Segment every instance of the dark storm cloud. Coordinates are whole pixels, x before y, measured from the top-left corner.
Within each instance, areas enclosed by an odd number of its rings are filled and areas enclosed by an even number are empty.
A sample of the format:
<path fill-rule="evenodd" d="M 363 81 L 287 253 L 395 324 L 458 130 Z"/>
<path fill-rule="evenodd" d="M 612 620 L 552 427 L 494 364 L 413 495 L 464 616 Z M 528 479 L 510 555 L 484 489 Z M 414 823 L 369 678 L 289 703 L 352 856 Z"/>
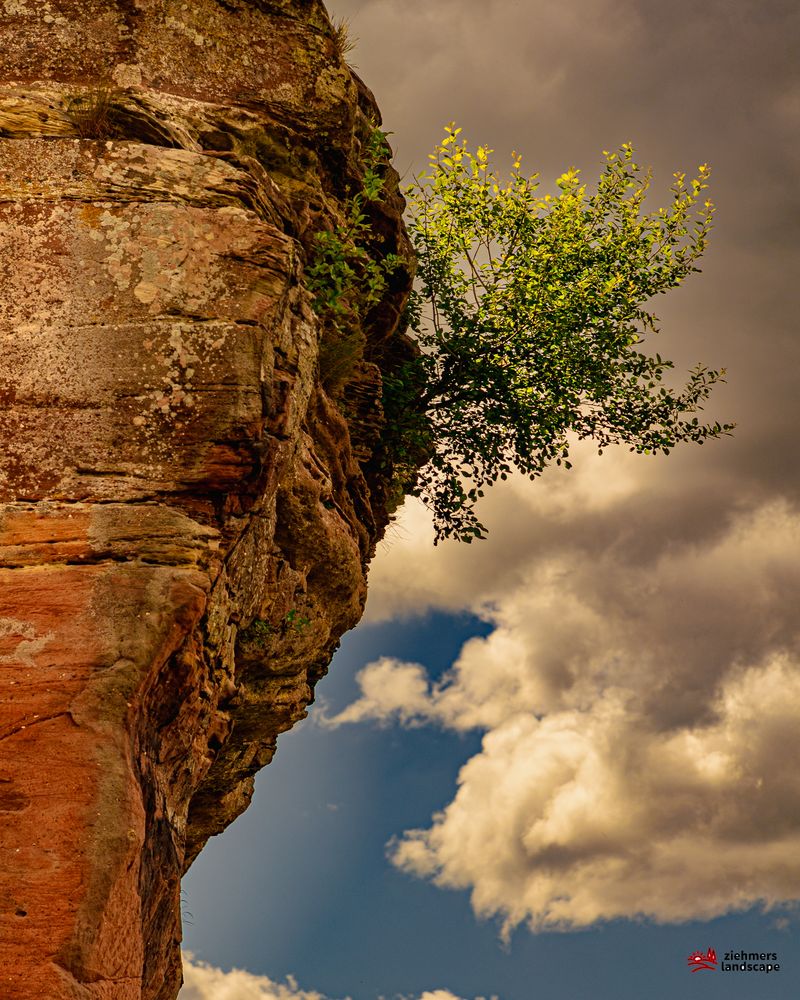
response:
<path fill-rule="evenodd" d="M 657 349 L 687 367 L 699 360 L 729 369 L 730 387 L 717 393 L 713 415 L 738 419 L 737 439 L 713 459 L 751 489 L 754 478 L 774 492 L 797 490 L 799 462 L 794 428 L 798 415 L 796 373 L 800 368 L 797 291 L 800 148 L 800 59 L 800 7 L 784 2 L 635 2 L 631 0 L 582 0 L 560 3 L 466 0 L 338 1 L 333 12 L 349 17 L 359 43 L 353 57 L 379 98 L 388 128 L 394 130 L 398 169 L 412 173 L 423 165 L 445 122 L 456 118 L 472 142 L 494 146 L 501 162 L 513 148 L 523 151 L 525 164 L 550 181 L 567 165 L 581 166 L 588 181 L 599 172 L 601 150 L 630 140 L 655 173 L 654 198 L 665 195 L 675 169 L 690 171 L 706 160 L 712 167 L 711 195 L 719 208 L 703 274 L 659 302 L 665 331 Z"/>

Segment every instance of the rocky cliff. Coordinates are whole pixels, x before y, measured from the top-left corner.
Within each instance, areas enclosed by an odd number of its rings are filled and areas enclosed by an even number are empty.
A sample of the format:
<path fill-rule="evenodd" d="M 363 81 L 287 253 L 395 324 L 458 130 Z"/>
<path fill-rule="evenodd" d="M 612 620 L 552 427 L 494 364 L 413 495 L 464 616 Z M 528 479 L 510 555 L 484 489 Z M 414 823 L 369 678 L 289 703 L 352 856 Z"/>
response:
<path fill-rule="evenodd" d="M 0 997 L 57 1000 L 172 1000 L 180 987 L 180 877 L 208 839 L 248 806 L 255 772 L 271 760 L 277 735 L 301 719 L 342 633 L 357 622 L 364 604 L 366 567 L 387 520 L 385 476 L 374 453 L 381 422 L 379 357 L 391 351 L 410 276 L 402 266 L 365 322 L 366 356 L 353 359 L 334 399 L 325 392 L 317 358 L 324 335 L 303 278 L 316 232 L 340 219 L 363 174 L 363 149 L 377 116 L 373 98 L 342 60 L 342 44 L 319 0 L 4 0 L 0 5 L 0 397 Z M 408 255 L 395 173 L 386 167 L 386 200 L 373 206 L 371 253 Z"/>

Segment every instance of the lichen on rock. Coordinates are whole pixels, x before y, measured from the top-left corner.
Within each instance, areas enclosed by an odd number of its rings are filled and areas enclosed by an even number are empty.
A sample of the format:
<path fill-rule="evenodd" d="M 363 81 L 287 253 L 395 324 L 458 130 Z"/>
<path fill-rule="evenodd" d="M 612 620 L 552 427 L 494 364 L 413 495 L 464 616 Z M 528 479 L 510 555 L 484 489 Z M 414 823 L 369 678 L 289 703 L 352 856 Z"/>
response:
<path fill-rule="evenodd" d="M 360 151 L 378 117 L 371 94 L 340 58 L 326 12 L 319 0 L 196 0 L 180 6 L 159 0 L 5 0 L 0 21 L 0 503 L 0 811 L 4 816 L 0 848 L 0 996 L 11 998 L 173 1000 L 180 986 L 180 877 L 205 843 L 248 806 L 255 773 L 273 757 L 277 735 L 302 718 L 340 637 L 362 614 L 367 566 L 387 519 L 387 482 L 375 454 L 381 427 L 379 356 L 390 354 L 411 276 L 409 267 L 395 270 L 383 300 L 366 318 L 367 357 L 355 362 L 338 399 L 330 399 L 319 379 L 320 324 L 303 276 L 316 231 L 340 217 L 361 176 Z M 409 255 L 395 173 L 386 167 L 386 199 L 374 208 L 375 252 Z"/>

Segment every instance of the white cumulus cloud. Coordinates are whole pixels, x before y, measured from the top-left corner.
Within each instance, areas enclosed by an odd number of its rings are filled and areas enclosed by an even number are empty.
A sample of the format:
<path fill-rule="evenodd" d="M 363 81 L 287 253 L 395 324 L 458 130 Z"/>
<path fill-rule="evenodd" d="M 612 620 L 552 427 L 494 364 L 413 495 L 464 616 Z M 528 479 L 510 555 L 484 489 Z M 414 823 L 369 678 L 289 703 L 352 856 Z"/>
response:
<path fill-rule="evenodd" d="M 391 847 L 394 862 L 409 873 L 430 877 L 440 886 L 471 890 L 474 908 L 480 916 L 501 916 L 507 931 L 525 920 L 535 929 L 582 927 L 599 920 L 642 915 L 666 921 L 710 918 L 730 909 L 800 897 L 800 877 L 795 860 L 800 850 L 800 787 L 792 758 L 774 759 L 788 736 L 793 742 L 800 711 L 800 674 L 795 666 L 780 660 L 743 672 L 722 688 L 717 722 L 657 731 L 619 691 L 597 700 L 587 710 L 560 711 L 541 718 L 519 712 L 486 734 L 482 750 L 463 767 L 456 797 L 427 829 L 408 831 Z"/>
<path fill-rule="evenodd" d="M 301 989 L 294 978 L 289 976 L 285 983 L 279 983 L 266 976 L 253 974 L 241 969 L 234 969 L 228 972 L 196 959 L 191 952 L 183 952 L 184 984 L 180 991 L 178 1000 L 329 1000 L 323 993 Z M 418 1000 L 463 1000 L 447 989 L 439 988 L 421 993 Z M 403 1000 L 416 1000 L 412 996 Z M 479 996 L 476 1000 L 485 1000 Z"/>
<path fill-rule="evenodd" d="M 322 993 L 300 989 L 295 979 L 289 976 L 285 983 L 278 983 L 268 977 L 256 975 L 240 969 L 234 969 L 228 972 L 196 959 L 188 952 L 183 955 L 184 984 L 179 993 L 179 1000 L 327 1000 Z"/>
<path fill-rule="evenodd" d="M 380 721 L 398 720 L 407 725 L 419 724 L 433 718 L 432 705 L 428 681 L 424 668 L 418 664 L 405 663 L 390 657 L 382 657 L 360 672 L 357 679 L 362 692 L 362 697 L 332 718 L 316 716 L 324 725 L 333 726 L 367 720 Z"/>
<path fill-rule="evenodd" d="M 737 909 L 800 899 L 800 782 L 795 763 L 800 753 L 800 561 L 800 516 L 786 499 L 732 502 L 712 479 L 695 495 L 671 489 L 662 469 L 649 465 L 634 473 L 630 456 L 613 457 L 610 487 L 598 461 L 573 478 L 557 477 L 551 488 L 517 482 L 494 493 L 482 513 L 489 522 L 489 540 L 479 546 L 442 545 L 422 559 L 421 547 L 431 541 L 426 513 L 413 504 L 372 577 L 373 621 L 388 617 L 392 606 L 409 614 L 435 609 L 474 611 L 495 626 L 490 636 L 468 640 L 447 675 L 431 684 L 423 665 L 383 658 L 367 666 L 358 677 L 361 696 L 331 720 L 335 725 L 369 720 L 485 731 L 481 750 L 462 769 L 452 801 L 426 828 L 397 833 L 389 854 L 399 868 L 444 887 L 469 890 L 476 914 L 499 919 L 506 933 L 523 922 L 535 929 L 569 929 L 620 917 L 675 921 L 706 919 Z"/>

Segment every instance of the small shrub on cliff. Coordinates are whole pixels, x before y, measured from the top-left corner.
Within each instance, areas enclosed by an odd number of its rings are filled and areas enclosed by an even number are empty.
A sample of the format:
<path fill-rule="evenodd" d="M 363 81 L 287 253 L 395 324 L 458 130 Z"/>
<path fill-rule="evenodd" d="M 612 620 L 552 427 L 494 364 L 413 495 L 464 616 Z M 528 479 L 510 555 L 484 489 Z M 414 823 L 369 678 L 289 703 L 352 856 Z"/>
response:
<path fill-rule="evenodd" d="M 266 646 L 274 636 L 275 631 L 272 625 L 265 620 L 258 618 L 254 618 L 252 622 L 241 632 L 241 638 L 251 644 L 261 647 Z"/>
<path fill-rule="evenodd" d="M 731 431 L 733 424 L 701 424 L 695 415 L 725 372 L 696 366 L 682 390 L 672 390 L 662 383 L 673 363 L 639 349 L 659 327 L 649 300 L 684 281 L 705 249 L 713 208 L 702 193 L 707 186 L 708 168 L 702 165 L 694 181 L 675 173 L 671 204 L 648 214 L 642 211 L 651 176 L 641 171 L 628 144 L 611 154 L 592 194 L 573 168 L 558 178 L 558 195 L 539 195 L 538 175 L 524 176 L 516 154 L 509 181 L 503 182 L 488 160 L 491 151 L 481 146 L 473 154 L 452 125 L 430 159 L 430 167 L 409 188 L 410 233 L 417 253 L 419 288 L 412 296 L 408 316 L 420 353 L 385 378 L 384 405 L 388 420 L 387 445 L 396 467 L 413 467 L 415 455 L 428 459 L 416 476 L 409 475 L 405 492 L 421 497 L 434 514 L 437 539 L 450 536 L 469 541 L 485 533 L 472 508 L 486 486 L 518 469 L 534 479 L 552 462 L 569 466 L 569 437 L 594 439 L 599 449 L 622 442 L 638 453 L 668 453 L 678 442 L 707 440 Z"/>
<path fill-rule="evenodd" d="M 263 648 L 280 635 L 284 635 L 290 630 L 301 635 L 311 624 L 311 619 L 301 614 L 297 608 L 291 608 L 276 627 L 266 620 L 256 617 L 251 622 L 241 633 L 241 639 L 252 645 Z"/>
<path fill-rule="evenodd" d="M 388 276 L 402 262 L 396 254 L 378 255 L 370 245 L 372 233 L 368 212 L 368 204 L 382 200 L 385 185 L 380 168 L 388 161 L 389 151 L 385 133 L 374 127 L 365 145 L 362 162 L 363 174 L 362 187 L 347 200 L 345 217 L 330 230 L 319 232 L 315 237 L 313 258 L 306 272 L 306 283 L 314 298 L 313 307 L 322 320 L 323 330 L 320 352 L 320 377 L 327 390 L 334 393 L 346 382 L 363 353 L 364 344 L 363 321 L 370 308 L 380 302 L 386 290 Z"/>

